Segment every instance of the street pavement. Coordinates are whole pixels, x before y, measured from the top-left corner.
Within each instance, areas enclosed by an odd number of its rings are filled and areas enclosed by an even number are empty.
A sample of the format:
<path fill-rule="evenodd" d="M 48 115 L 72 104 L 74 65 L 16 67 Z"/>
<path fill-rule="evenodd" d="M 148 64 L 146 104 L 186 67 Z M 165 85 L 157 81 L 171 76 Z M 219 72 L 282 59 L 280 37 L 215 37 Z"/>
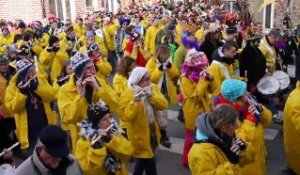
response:
<path fill-rule="evenodd" d="M 177 107 L 172 106 L 168 112 L 168 116 L 169 122 L 167 130 L 169 136 L 172 143 L 172 149 L 167 149 L 160 146 L 156 153 L 158 175 L 190 175 L 189 170 L 181 165 L 181 158 L 184 140 L 184 126 L 181 122 L 177 120 Z M 273 124 L 268 128 L 266 130 L 265 137 L 266 141 L 268 156 L 267 161 L 267 165 L 268 175 L 284 175 L 280 174 L 280 170 L 285 163 L 285 159 L 283 143 L 283 137 L 282 126 L 277 124 Z M 134 162 L 130 163 L 129 161 L 128 166 L 129 172 L 133 172 Z"/>

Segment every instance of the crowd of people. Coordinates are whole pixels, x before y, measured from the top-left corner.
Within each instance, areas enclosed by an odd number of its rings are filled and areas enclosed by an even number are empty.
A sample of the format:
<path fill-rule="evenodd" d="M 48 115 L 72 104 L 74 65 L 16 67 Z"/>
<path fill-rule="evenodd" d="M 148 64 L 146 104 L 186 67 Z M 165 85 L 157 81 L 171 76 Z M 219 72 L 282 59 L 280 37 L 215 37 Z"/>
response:
<path fill-rule="evenodd" d="M 126 161 L 136 162 L 132 175 L 154 175 L 159 174 L 156 169 L 155 151 L 160 144 L 167 148 L 173 147 L 167 132 L 168 120 L 168 106 L 172 104 L 180 106 L 178 119 L 183 122 L 185 129 L 185 139 L 181 164 L 190 170 L 193 175 L 208 174 L 229 175 L 233 174 L 266 175 L 266 147 L 264 139 L 265 130 L 273 121 L 282 122 L 282 117 L 278 110 L 284 107 L 284 141 L 288 167 L 284 170 L 295 174 L 300 174 L 299 140 L 300 112 L 299 92 L 300 26 L 295 30 L 272 29 L 265 36 L 262 32 L 261 24 L 245 20 L 236 13 L 229 13 L 221 6 L 212 6 L 205 4 L 187 4 L 180 3 L 172 5 L 159 4 L 147 9 L 136 7 L 121 10 L 116 14 L 105 12 L 96 12 L 79 17 L 74 22 L 69 19 L 62 21 L 54 15 L 48 15 L 46 23 L 36 20 L 26 24 L 23 20 L 10 21 L 0 20 L 0 146 L 2 153 L 0 159 L 2 165 L 14 165 L 14 156 L 26 160 L 14 170 L 13 175 L 34 174 L 77 175 L 81 174 L 92 175 L 128 175 Z M 260 79 L 273 73 L 279 69 L 285 71 L 290 64 L 296 66 L 290 87 L 295 88 L 284 102 L 282 93 L 269 96 L 259 91 L 257 85 Z M 18 142 L 20 146 L 12 150 L 8 148 Z"/>

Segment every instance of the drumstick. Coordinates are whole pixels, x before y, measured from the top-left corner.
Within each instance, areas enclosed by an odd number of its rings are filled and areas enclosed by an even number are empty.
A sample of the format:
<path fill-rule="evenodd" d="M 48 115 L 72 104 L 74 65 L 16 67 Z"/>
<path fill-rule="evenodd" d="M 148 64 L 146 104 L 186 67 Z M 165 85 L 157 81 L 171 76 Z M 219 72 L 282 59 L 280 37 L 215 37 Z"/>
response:
<path fill-rule="evenodd" d="M 16 142 L 15 144 L 10 147 L 5 151 L 2 151 L 0 154 L 0 158 L 1 157 L 6 153 L 6 151 L 10 151 L 19 145 L 19 142 Z"/>

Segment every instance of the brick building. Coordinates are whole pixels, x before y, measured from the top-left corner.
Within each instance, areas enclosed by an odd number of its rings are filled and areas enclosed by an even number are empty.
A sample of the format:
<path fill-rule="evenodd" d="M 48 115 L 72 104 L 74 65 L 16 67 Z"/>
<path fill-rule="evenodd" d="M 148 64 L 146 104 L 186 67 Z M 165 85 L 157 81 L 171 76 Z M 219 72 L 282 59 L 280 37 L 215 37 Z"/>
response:
<path fill-rule="evenodd" d="M 104 8 L 115 12 L 119 6 L 118 1 L 124 1 L 122 0 L 1 0 L 0 7 L 1 11 L 0 14 L 0 18 L 8 19 L 9 20 L 22 19 L 26 22 L 32 21 L 33 19 L 42 20 L 47 14 L 52 13 L 58 15 L 62 19 L 69 18 L 74 19 L 79 15 L 83 14 L 90 10 L 92 11 L 96 11 Z"/>

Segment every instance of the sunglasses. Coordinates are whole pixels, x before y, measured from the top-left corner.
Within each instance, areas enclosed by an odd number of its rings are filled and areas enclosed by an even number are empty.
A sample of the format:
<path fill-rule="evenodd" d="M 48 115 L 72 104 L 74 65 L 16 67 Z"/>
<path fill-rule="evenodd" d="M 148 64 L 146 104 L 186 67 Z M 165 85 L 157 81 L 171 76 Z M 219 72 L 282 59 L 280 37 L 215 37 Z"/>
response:
<path fill-rule="evenodd" d="M 97 51 L 99 48 L 97 44 L 96 43 L 92 44 L 89 48 L 89 50 L 93 52 L 93 51 Z"/>

